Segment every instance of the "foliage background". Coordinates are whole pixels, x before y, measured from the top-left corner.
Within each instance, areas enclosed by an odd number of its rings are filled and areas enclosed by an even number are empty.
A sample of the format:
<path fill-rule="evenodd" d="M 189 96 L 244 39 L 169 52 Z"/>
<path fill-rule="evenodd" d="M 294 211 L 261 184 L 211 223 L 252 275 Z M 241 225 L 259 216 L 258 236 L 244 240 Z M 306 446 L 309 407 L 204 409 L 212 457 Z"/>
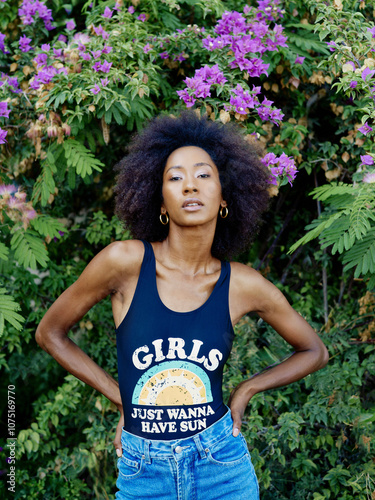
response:
<path fill-rule="evenodd" d="M 0 493 L 4 497 L 57 499 L 114 498 L 116 461 L 112 443 L 118 412 L 105 398 L 67 373 L 34 342 L 35 327 L 53 300 L 79 276 L 88 261 L 109 242 L 129 236 L 113 215 L 114 164 L 124 155 L 130 135 L 157 113 L 177 113 L 186 107 L 175 92 L 185 88 L 184 79 L 206 64 L 219 64 L 231 82 L 195 103 L 195 109 L 212 114 L 214 119 L 237 120 L 248 134 L 258 134 L 267 151 L 294 157 L 299 172 L 292 188 L 285 179 L 273 188 L 274 199 L 257 240 L 238 260 L 252 265 L 283 290 L 290 302 L 319 332 L 330 352 L 329 366 L 291 386 L 255 396 L 244 418 L 244 429 L 260 484 L 262 499 L 367 500 L 375 497 L 374 452 L 375 411 L 374 280 L 375 271 L 374 182 L 362 182 L 372 172 L 375 149 L 372 134 L 358 131 L 365 122 L 371 127 L 375 116 L 371 70 L 375 68 L 374 13 L 372 2 L 297 0 L 271 4 L 287 38 L 287 46 L 263 55 L 269 74 L 248 79 L 242 70 L 226 68 L 232 54 L 209 52 L 202 47 L 202 26 L 210 34 L 225 10 L 242 12 L 245 6 L 257 6 L 257 2 L 237 0 L 179 1 L 136 0 L 119 3 L 118 17 L 102 18 L 105 8 L 114 9 L 115 1 L 48 1 L 56 28 L 50 32 L 37 14 L 32 24 L 24 25 L 17 12 L 23 1 L 0 2 L 0 32 L 5 34 L 4 50 L 0 51 L 1 79 L 0 102 L 7 102 L 11 113 L 0 117 L 0 128 L 8 132 L 0 152 L 0 184 L 19 186 L 18 205 L 10 206 L 6 193 L 1 195 L 0 275 L 0 343 L 2 437 Z M 250 314 L 236 328 L 236 342 L 225 372 L 225 398 L 237 383 L 289 355 L 288 346 L 266 325 Z M 116 377 L 115 335 L 109 299 L 96 305 L 71 332 L 72 338 L 102 367 Z M 260 85 L 264 95 L 286 114 L 279 125 L 261 119 L 254 113 L 225 112 L 223 105 L 229 102 L 230 85 Z M 15 495 L 7 491 L 7 384 L 16 387 L 17 470 Z M 34 60 L 50 42 L 49 58 L 52 67 L 52 47 L 63 52 L 56 63 L 68 69 L 35 89 L 31 88 L 41 69 Z M 113 62 L 109 72 L 96 73 L 71 40 L 76 32 L 90 35 L 90 42 L 79 40 L 94 52 L 110 45 L 114 50 L 99 59 Z M 27 36 L 34 50 L 20 51 L 19 37 Z M 93 29 L 100 25 L 109 33 L 108 42 Z M 160 58 L 161 40 L 169 58 Z M 75 19 L 76 29 L 68 30 L 67 21 Z M 260 12 L 266 12 L 268 1 L 260 3 Z M 295 63 L 297 56 L 306 57 L 301 64 Z M 353 72 L 344 64 L 353 61 Z M 10 84 L 16 75 L 19 86 Z M 367 67 L 371 76 L 361 76 Z M 66 42 L 56 39 L 65 34 Z M 368 155 L 367 164 L 360 157 Z"/>

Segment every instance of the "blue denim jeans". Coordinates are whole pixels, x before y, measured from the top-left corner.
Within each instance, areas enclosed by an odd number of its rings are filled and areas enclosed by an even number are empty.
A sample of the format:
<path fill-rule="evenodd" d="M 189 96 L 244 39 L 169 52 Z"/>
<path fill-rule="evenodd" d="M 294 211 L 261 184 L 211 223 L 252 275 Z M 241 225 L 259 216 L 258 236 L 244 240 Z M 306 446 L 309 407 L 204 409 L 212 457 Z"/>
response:
<path fill-rule="evenodd" d="M 144 439 L 122 430 L 122 454 L 117 463 L 119 472 L 116 484 L 119 490 L 116 494 L 116 500 L 136 499 L 141 500 L 149 499 L 158 500 L 259 500 L 259 487 L 246 443 L 242 434 L 236 437 L 232 436 L 232 419 L 229 409 L 226 414 L 213 425 L 189 438 L 170 441 Z"/>

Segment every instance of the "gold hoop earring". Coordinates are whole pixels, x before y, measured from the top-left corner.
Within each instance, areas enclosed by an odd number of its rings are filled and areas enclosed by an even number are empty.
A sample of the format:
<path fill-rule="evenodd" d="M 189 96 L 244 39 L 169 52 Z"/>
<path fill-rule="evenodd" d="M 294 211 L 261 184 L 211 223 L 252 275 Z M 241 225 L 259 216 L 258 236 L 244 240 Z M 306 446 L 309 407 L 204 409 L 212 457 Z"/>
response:
<path fill-rule="evenodd" d="M 167 213 L 161 213 L 159 217 L 160 222 L 164 225 L 167 225 L 169 222 L 169 217 Z M 163 216 L 167 217 L 166 218 L 165 221 L 163 220 Z"/>
<path fill-rule="evenodd" d="M 229 212 L 227 207 L 225 206 L 226 207 L 221 207 L 220 212 L 220 214 L 221 218 L 225 219 L 228 215 Z M 223 215 L 223 209 L 225 209 L 225 213 Z"/>

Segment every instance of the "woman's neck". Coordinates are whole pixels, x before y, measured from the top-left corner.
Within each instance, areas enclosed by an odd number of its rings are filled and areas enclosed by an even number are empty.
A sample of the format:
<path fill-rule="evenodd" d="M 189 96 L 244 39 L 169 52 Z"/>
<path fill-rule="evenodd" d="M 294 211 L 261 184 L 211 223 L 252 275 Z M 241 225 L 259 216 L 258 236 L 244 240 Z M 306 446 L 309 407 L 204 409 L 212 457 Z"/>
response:
<path fill-rule="evenodd" d="M 163 265 L 168 268 L 173 269 L 177 268 L 185 274 L 194 276 L 198 274 L 209 274 L 215 271 L 217 260 L 212 256 L 211 251 L 214 235 L 214 231 L 209 231 L 204 227 L 196 226 L 194 227 L 174 227 L 163 242 L 154 245 L 156 259 Z"/>

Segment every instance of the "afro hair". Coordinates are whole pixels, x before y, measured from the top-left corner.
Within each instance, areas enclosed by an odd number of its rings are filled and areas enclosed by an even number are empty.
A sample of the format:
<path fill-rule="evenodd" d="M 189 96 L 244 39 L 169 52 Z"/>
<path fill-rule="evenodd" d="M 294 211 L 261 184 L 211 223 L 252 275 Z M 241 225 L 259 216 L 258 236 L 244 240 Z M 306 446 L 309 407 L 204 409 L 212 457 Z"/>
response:
<path fill-rule="evenodd" d="M 115 190 L 115 211 L 135 239 L 143 239 L 149 241 L 162 241 L 168 236 L 169 226 L 160 224 L 159 218 L 162 201 L 163 172 L 168 158 L 173 151 L 184 146 L 196 146 L 206 151 L 218 168 L 223 198 L 227 201 L 229 213 L 225 220 L 218 216 L 215 234 L 211 252 L 213 256 L 220 259 L 229 259 L 247 248 L 255 235 L 263 212 L 267 209 L 268 203 L 269 171 L 260 161 L 261 147 L 254 142 L 248 142 L 239 127 L 234 124 L 224 124 L 209 120 L 206 116 L 198 117 L 193 111 L 185 111 L 177 118 L 170 115 L 159 116 L 151 120 L 143 130 L 133 138 L 128 147 L 128 154 L 114 167 L 118 174 Z"/>

